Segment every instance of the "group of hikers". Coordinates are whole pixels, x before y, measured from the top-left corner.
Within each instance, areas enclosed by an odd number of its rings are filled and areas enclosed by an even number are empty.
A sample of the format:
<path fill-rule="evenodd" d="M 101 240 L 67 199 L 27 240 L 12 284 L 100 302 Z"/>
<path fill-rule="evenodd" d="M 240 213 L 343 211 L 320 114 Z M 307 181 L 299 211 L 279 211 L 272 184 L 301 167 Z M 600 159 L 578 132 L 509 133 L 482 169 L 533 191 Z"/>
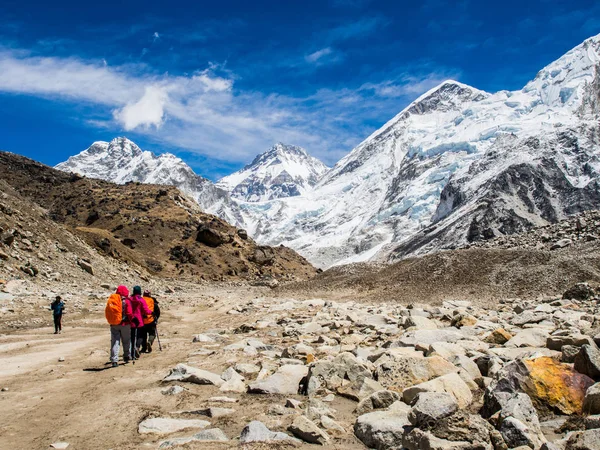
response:
<path fill-rule="evenodd" d="M 157 322 L 160 316 L 160 308 L 156 299 L 152 296 L 150 291 L 142 291 L 141 286 L 135 286 L 130 297 L 128 287 L 121 285 L 116 290 L 108 299 L 105 310 L 105 317 L 110 325 L 111 339 L 111 351 L 110 360 L 112 367 L 118 367 L 119 352 L 121 341 L 123 345 L 123 359 L 125 363 L 139 358 L 141 353 L 151 353 L 153 343 L 157 335 Z"/>

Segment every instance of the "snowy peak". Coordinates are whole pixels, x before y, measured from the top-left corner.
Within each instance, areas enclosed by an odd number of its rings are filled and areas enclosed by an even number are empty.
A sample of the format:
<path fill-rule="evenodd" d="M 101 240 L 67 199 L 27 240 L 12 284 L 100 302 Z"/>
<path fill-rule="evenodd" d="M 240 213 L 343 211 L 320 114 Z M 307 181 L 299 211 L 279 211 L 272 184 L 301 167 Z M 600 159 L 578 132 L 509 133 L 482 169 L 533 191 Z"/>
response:
<path fill-rule="evenodd" d="M 302 195 L 311 189 L 323 176 L 330 169 L 319 160 L 311 156 L 302 147 L 277 143 L 267 151 L 259 155 L 248 165 L 239 171 L 220 180 L 216 185 L 230 192 L 232 197 L 249 202 L 258 202 Z"/>
<path fill-rule="evenodd" d="M 56 168 L 63 171 L 72 172 L 92 178 L 96 178 L 121 184 L 132 181 L 136 182 L 174 186 L 180 189 L 183 193 L 196 200 L 201 207 L 207 212 L 215 214 L 235 225 L 243 225 L 236 206 L 231 200 L 227 192 L 217 188 L 212 182 L 198 175 L 184 161 L 172 154 L 168 153 L 157 155 L 149 151 L 143 150 L 127 138 L 121 137 L 114 139 L 110 142 L 95 142 L 87 149 L 77 155 L 71 157 L 65 162 L 58 164 Z"/>
<path fill-rule="evenodd" d="M 485 99 L 489 94 L 459 82 L 452 80 L 447 80 L 424 94 L 408 106 L 403 112 L 406 114 L 421 115 L 433 112 L 443 112 L 456 109 L 468 102 L 475 101 L 479 101 Z"/>

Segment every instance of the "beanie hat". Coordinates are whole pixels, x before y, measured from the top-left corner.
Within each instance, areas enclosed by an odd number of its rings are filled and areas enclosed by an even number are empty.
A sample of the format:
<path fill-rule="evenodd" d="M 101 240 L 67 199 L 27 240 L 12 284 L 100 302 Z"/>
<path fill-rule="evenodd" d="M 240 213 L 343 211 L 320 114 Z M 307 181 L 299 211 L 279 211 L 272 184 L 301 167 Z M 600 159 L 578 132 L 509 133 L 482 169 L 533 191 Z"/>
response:
<path fill-rule="evenodd" d="M 140 286 L 134 286 L 133 291 L 133 295 L 142 295 L 142 290 Z"/>

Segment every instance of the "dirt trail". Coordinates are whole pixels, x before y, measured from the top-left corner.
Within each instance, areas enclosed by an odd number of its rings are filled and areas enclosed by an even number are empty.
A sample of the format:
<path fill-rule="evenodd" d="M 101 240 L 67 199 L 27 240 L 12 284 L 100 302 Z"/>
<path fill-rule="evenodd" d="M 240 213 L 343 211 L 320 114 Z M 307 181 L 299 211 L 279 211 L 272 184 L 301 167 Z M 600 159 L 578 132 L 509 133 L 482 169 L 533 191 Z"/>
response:
<path fill-rule="evenodd" d="M 100 311 L 70 323 L 67 315 L 63 334 L 57 335 L 48 327 L 0 335 L 0 387 L 9 389 L 0 394 L 0 449 L 46 450 L 54 442 L 67 441 L 74 450 L 157 448 L 163 439 L 193 435 L 194 429 L 163 436 L 138 434 L 138 423 L 149 415 L 167 417 L 178 417 L 177 411 L 198 409 L 210 406 L 206 400 L 212 396 L 224 396 L 216 387 L 182 383 L 186 391 L 176 396 L 165 396 L 160 392 L 165 386 L 160 382 L 175 365 L 181 362 L 219 373 L 231 365 L 231 356 L 217 358 L 192 355 L 203 344 L 192 344 L 192 335 L 218 329 L 230 331 L 245 321 L 254 319 L 242 314 L 237 316 L 226 314 L 231 307 L 257 297 L 255 292 L 241 288 L 235 291 L 224 290 L 182 299 L 163 311 L 159 331 L 164 350 L 160 352 L 156 341 L 152 355 L 144 354 L 136 364 L 121 365 L 116 369 L 108 368 L 109 331 Z M 285 398 L 226 394 L 239 400 L 235 405 L 213 405 L 235 408 L 235 416 L 212 419 L 196 415 L 181 415 L 182 418 L 209 420 L 212 428 L 219 427 L 232 440 L 228 443 L 192 443 L 178 448 L 189 449 L 236 448 L 239 444 L 235 439 L 247 423 L 253 420 L 269 420 L 264 414 L 272 403 L 285 403 Z M 352 439 L 329 448 L 364 449 L 363 445 Z M 349 412 L 355 405 L 342 398 L 335 409 Z M 64 357 L 64 362 L 58 362 L 59 357 Z M 308 444 L 299 448 L 311 448 Z M 238 336 L 230 335 L 235 341 Z"/>

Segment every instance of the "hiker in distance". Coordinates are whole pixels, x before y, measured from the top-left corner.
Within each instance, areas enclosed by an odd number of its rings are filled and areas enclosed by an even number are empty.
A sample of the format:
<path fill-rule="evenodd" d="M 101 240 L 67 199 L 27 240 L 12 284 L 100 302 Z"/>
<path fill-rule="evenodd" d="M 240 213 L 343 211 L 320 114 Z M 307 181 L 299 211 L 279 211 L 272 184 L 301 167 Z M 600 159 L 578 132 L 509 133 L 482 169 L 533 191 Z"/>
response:
<path fill-rule="evenodd" d="M 157 334 L 157 322 L 160 316 L 160 308 L 158 302 L 155 297 L 154 298 L 149 290 L 144 290 L 143 297 L 148 307 L 152 312 L 152 314 L 144 317 L 144 325 L 141 330 L 141 353 L 152 353 L 152 346 Z"/>
<path fill-rule="evenodd" d="M 130 299 L 132 311 L 131 328 L 132 352 L 132 356 L 134 359 L 138 359 L 140 355 L 140 348 L 142 344 L 142 329 L 144 325 L 144 317 L 152 316 L 152 312 L 149 308 L 145 300 L 142 296 L 142 291 L 140 286 L 135 286 L 133 289 L 133 294 Z"/>
<path fill-rule="evenodd" d="M 50 310 L 53 310 L 53 315 L 55 331 L 54 334 L 59 334 L 62 330 L 62 317 L 65 309 L 65 305 L 60 296 L 57 296 L 50 306 Z"/>
<path fill-rule="evenodd" d="M 129 291 L 126 286 L 121 285 L 117 288 L 116 292 L 110 296 L 107 302 L 105 310 L 105 317 L 110 325 L 111 339 L 111 346 L 110 359 L 112 367 L 117 367 L 119 354 L 120 343 L 122 342 L 123 346 L 123 359 L 126 364 L 131 358 L 131 327 L 133 315 L 132 306 L 129 296 Z"/>

